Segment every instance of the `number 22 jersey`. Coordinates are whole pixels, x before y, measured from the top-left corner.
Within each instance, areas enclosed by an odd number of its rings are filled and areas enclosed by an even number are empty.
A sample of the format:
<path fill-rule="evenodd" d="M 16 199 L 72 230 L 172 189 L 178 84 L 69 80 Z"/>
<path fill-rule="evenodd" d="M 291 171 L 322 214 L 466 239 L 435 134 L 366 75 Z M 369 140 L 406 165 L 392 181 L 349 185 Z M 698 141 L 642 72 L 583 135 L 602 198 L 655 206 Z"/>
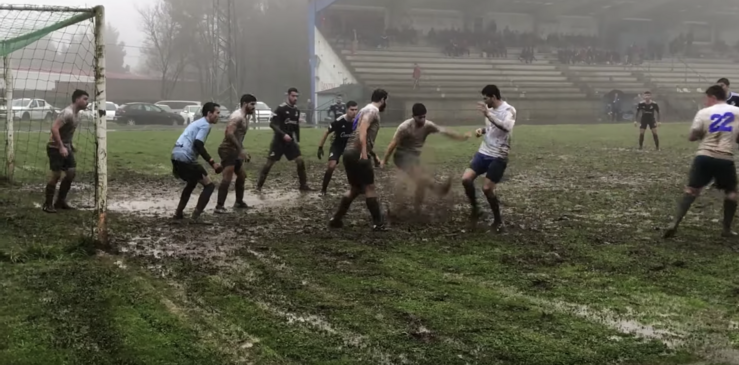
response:
<path fill-rule="evenodd" d="M 733 160 L 734 150 L 736 149 L 737 137 L 739 134 L 739 107 L 733 106 L 725 103 L 721 103 L 700 110 L 695 117 L 691 129 L 699 131 L 704 135 L 700 143 L 697 154 L 722 159 Z"/>

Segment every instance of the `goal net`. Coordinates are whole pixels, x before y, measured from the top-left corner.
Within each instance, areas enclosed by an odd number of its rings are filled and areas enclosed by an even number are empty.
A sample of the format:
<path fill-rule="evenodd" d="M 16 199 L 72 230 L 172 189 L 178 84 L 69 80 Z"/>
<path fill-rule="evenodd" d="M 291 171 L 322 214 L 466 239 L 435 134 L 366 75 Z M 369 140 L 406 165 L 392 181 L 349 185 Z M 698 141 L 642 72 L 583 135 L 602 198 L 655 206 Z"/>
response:
<path fill-rule="evenodd" d="M 40 209 L 46 198 L 47 185 L 53 175 L 49 156 L 52 126 L 63 110 L 73 104 L 72 96 L 75 90 L 85 90 L 89 95 L 89 107 L 77 113 L 78 122 L 72 144 L 73 163 L 70 158 L 64 158 L 61 169 L 57 160 L 55 170 L 62 170 L 60 183 L 71 170 L 74 180 L 66 200 L 76 211 L 64 211 L 64 221 L 79 220 L 77 227 L 87 234 L 97 234 L 97 239 L 105 239 L 105 213 L 107 182 L 105 123 L 104 113 L 97 110 L 105 110 L 104 46 L 102 30 L 104 26 L 103 7 L 77 8 L 46 6 L 28 6 L 0 4 L 0 58 L 2 66 L 0 81 L 0 124 L 3 131 L 0 144 L 2 160 L 0 191 L 0 202 L 23 209 Z M 57 183 L 57 198 L 62 187 Z"/>

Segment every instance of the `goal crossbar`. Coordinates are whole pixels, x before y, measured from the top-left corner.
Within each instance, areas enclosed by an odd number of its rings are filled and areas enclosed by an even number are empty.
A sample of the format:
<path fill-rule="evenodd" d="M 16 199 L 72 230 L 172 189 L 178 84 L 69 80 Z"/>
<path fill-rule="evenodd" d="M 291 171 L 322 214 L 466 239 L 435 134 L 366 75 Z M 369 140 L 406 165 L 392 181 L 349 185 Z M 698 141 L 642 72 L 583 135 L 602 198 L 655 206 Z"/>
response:
<path fill-rule="evenodd" d="M 53 32 L 89 19 L 96 15 L 93 13 L 82 13 L 52 24 L 43 28 L 27 33 L 11 38 L 0 41 L 0 57 L 6 56 L 31 44 L 41 39 L 45 36 Z M 0 7 L 0 11 L 7 10 Z M 14 10 L 22 11 L 23 10 L 13 9 Z"/>

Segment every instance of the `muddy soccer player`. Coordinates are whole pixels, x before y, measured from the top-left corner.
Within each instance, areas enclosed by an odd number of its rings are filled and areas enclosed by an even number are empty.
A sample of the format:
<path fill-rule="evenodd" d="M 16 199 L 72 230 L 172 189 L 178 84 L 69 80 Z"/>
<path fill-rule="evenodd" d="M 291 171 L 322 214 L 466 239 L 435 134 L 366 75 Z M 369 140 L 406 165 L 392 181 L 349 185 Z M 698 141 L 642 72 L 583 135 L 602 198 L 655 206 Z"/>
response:
<path fill-rule="evenodd" d="M 482 91 L 484 102 L 479 103 L 479 110 L 485 117 L 486 127 L 476 130 L 476 136 L 484 138 L 478 151 L 474 156 L 469 166 L 465 171 L 462 178 L 464 189 L 472 208 L 471 221 L 476 222 L 481 214 L 477 203 L 474 182 L 479 175 L 485 175 L 483 191 L 491 208 L 494 218 L 492 228 L 499 233 L 502 229 L 503 225 L 498 198 L 496 192 L 496 187 L 501 181 L 508 164 L 508 158 L 510 147 L 511 133 L 515 123 L 516 109 L 506 102 L 501 100 L 500 90 L 494 85 L 486 85 Z"/>
<path fill-rule="evenodd" d="M 688 139 L 690 141 L 700 141 L 696 155 L 692 163 L 688 178 L 688 182 L 678 206 L 674 220 L 664 233 L 665 238 L 673 237 L 676 233 L 679 225 L 689 209 L 700 193 L 711 181 L 715 181 L 715 188 L 725 191 L 725 197 L 723 205 L 723 228 L 722 235 L 726 237 L 732 237 L 737 235 L 732 230 L 732 224 L 737 208 L 737 175 L 734 160 L 734 151 L 739 140 L 739 108 L 726 103 L 728 96 L 726 91 L 719 85 L 714 85 L 705 90 L 706 100 L 706 107 L 698 111 L 694 119 Z"/>
<path fill-rule="evenodd" d="M 72 92 L 72 104 L 63 109 L 52 125 L 50 138 L 47 147 L 47 155 L 49 159 L 50 176 L 45 189 L 45 201 L 42 208 L 45 212 L 54 213 L 58 210 L 70 210 L 74 208 L 67 203 L 67 197 L 76 174 L 75 149 L 73 145 L 73 138 L 79 123 L 79 112 L 87 108 L 89 97 L 88 92 L 79 89 Z M 59 191 L 55 201 L 56 185 L 61 180 Z"/>
<path fill-rule="evenodd" d="M 322 159 L 324 152 L 324 145 L 329 135 L 334 134 L 333 140 L 329 150 L 328 163 L 324 176 L 322 185 L 321 194 L 325 195 L 332 176 L 347 144 L 347 141 L 353 132 L 353 122 L 358 110 L 358 104 L 354 101 L 350 101 L 345 104 L 346 109 L 346 113 L 338 117 L 335 121 L 330 124 L 328 128 L 324 133 L 319 143 L 317 155 L 318 159 Z"/>
<path fill-rule="evenodd" d="M 184 218 L 183 212 L 189 200 L 192 193 L 198 184 L 202 185 L 203 189 L 197 202 L 196 207 L 192 215 L 192 220 L 197 220 L 205 209 L 215 188 L 214 184 L 209 178 L 206 171 L 198 161 L 198 155 L 209 163 L 217 173 L 221 173 L 221 165 L 215 162 L 206 149 L 205 145 L 212 126 L 218 122 L 220 115 L 220 105 L 212 102 L 208 102 L 203 105 L 202 110 L 203 117 L 188 125 L 177 140 L 173 149 L 171 157 L 174 175 L 187 183 L 182 193 L 174 218 L 179 219 Z"/>
<path fill-rule="evenodd" d="M 417 103 L 412 106 L 412 118 L 401 123 L 397 129 L 392 140 L 388 146 L 381 165 L 386 165 L 390 157 L 393 156 L 393 162 L 400 173 L 405 175 L 415 183 L 414 206 L 415 211 L 418 215 L 427 189 L 440 196 L 446 195 L 449 191 L 451 186 L 451 178 L 442 184 L 436 184 L 433 179 L 421 165 L 420 160 L 421 152 L 428 136 L 432 134 L 439 133 L 456 141 L 467 141 L 471 135 L 461 135 L 437 125 L 426 118 L 427 109 L 423 104 Z"/>
<path fill-rule="evenodd" d="M 274 133 L 274 137 L 271 144 L 267 162 L 261 170 L 256 190 L 261 192 L 262 188 L 271 169 L 275 162 L 279 161 L 284 155 L 288 161 L 295 161 L 299 180 L 299 189 L 302 191 L 311 191 L 307 184 L 307 178 L 305 164 L 299 147 L 300 137 L 299 119 L 300 113 L 296 105 L 299 94 L 297 88 L 290 88 L 287 92 L 287 100 L 276 108 L 273 112 L 270 122 L 270 127 Z"/>
<path fill-rule="evenodd" d="M 250 94 L 246 94 L 241 97 L 240 104 L 240 108 L 231 114 L 226 129 L 224 139 L 218 149 L 218 154 L 221 159 L 222 173 L 222 179 L 219 188 L 215 213 L 220 214 L 229 213 L 224 206 L 233 177 L 236 175 L 235 188 L 236 201 L 234 205 L 234 209 L 244 209 L 249 207 L 244 201 L 244 194 L 246 174 L 242 163 L 250 161 L 250 156 L 245 150 L 243 144 L 244 139 L 249 127 L 249 121 L 254 115 L 257 101 L 256 97 Z"/>
<path fill-rule="evenodd" d="M 332 228 L 343 228 L 343 219 L 353 202 L 359 195 L 364 194 L 366 198 L 366 205 L 371 215 L 374 230 L 380 231 L 386 229 L 375 187 L 374 164 L 370 161 L 378 132 L 380 128 L 380 116 L 387 106 L 388 93 L 382 89 L 375 89 L 371 97 L 371 103 L 360 110 L 352 125 L 354 131 L 348 140 L 343 157 L 343 162 L 350 189 L 342 198 L 339 207 L 328 225 Z"/>
<path fill-rule="evenodd" d="M 644 100 L 638 103 L 634 122 L 634 126 L 639 126 L 639 149 L 643 149 L 644 136 L 648 126 L 652 134 L 656 150 L 659 150 L 659 139 L 657 129 L 660 123 L 660 112 L 659 105 L 652 100 L 652 95 L 650 91 L 646 91 L 643 95 Z"/>

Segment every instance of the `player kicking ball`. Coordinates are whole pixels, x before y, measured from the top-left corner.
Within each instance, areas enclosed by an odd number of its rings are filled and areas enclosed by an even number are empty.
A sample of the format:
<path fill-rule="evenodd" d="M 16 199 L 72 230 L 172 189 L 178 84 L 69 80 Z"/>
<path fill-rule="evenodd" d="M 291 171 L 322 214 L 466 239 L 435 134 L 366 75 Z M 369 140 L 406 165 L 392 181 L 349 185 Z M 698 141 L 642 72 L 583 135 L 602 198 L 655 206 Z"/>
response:
<path fill-rule="evenodd" d="M 428 136 L 432 134 L 439 133 L 451 139 L 459 141 L 467 141 L 471 134 L 461 135 L 437 125 L 431 121 L 426 119 L 427 109 L 423 104 L 417 103 L 412 106 L 412 118 L 401 123 L 397 129 L 393 138 L 388 146 L 380 166 L 386 165 L 390 156 L 393 156 L 393 161 L 398 170 L 410 177 L 416 186 L 414 200 L 414 209 L 416 214 L 420 214 L 421 206 L 425 197 L 425 193 L 427 189 L 440 196 L 446 195 L 449 191 L 451 186 L 451 179 L 443 184 L 435 184 L 433 178 L 421 167 L 420 160 L 421 151 Z"/>
<path fill-rule="evenodd" d="M 246 94 L 241 97 L 240 104 L 240 109 L 235 111 L 230 115 L 227 127 L 225 133 L 225 138 L 219 147 L 218 152 L 223 170 L 223 176 L 219 187 L 217 205 L 215 209 L 215 213 L 220 214 L 224 214 L 228 213 L 225 207 L 225 203 L 233 176 L 236 175 L 235 188 L 236 201 L 234 205 L 235 209 L 245 209 L 249 206 L 243 201 L 244 195 L 246 173 L 243 167 L 243 162 L 250 162 L 250 157 L 244 149 L 243 142 L 249 127 L 249 119 L 253 117 L 257 101 L 256 97 L 250 94 Z"/>
<path fill-rule="evenodd" d="M 212 125 L 218 122 L 220 115 L 220 105 L 212 102 L 206 102 L 202 108 L 202 118 L 188 125 L 176 142 L 172 152 L 173 174 L 187 183 L 182 193 L 174 218 L 183 219 L 183 212 L 196 186 L 200 183 L 203 187 L 192 216 L 192 220 L 198 220 L 208 203 L 215 188 L 213 182 L 208 178 L 206 170 L 197 160 L 199 155 L 212 166 L 217 173 L 221 173 L 221 166 L 213 160 L 205 148 L 205 144 Z"/>
<path fill-rule="evenodd" d="M 693 161 L 683 196 L 679 202 L 674 222 L 668 227 L 664 234 L 664 238 L 669 238 L 674 236 L 681 221 L 704 187 L 714 180 L 716 188 L 725 191 L 723 226 L 722 236 L 727 237 L 737 236 L 731 229 L 734 216 L 737 209 L 737 176 L 734 161 L 734 154 L 735 144 L 739 142 L 739 108 L 726 103 L 728 93 L 719 85 L 713 85 L 706 90 L 706 108 L 700 110 L 694 118 L 689 137 L 689 141 L 700 141 L 697 154 Z"/>
<path fill-rule="evenodd" d="M 478 151 L 474 156 L 469 167 L 465 171 L 462 178 L 464 189 L 472 208 L 471 221 L 476 223 L 481 214 L 476 199 L 474 181 L 479 175 L 485 174 L 485 180 L 483 186 L 483 192 L 491 208 L 494 218 L 492 228 L 497 232 L 502 231 L 503 225 L 498 198 L 496 194 L 496 187 L 501 181 L 507 167 L 511 133 L 515 123 L 516 109 L 506 102 L 501 100 L 500 90 L 494 85 L 486 85 L 481 92 L 485 101 L 479 104 L 479 110 L 485 116 L 487 127 L 476 130 L 476 135 L 484 138 Z"/>
<path fill-rule="evenodd" d="M 328 163 L 324 176 L 322 185 L 321 194 L 326 195 L 328 186 L 338 163 L 346 147 L 349 138 L 353 132 L 353 123 L 358 111 L 358 104 L 354 101 L 350 101 L 345 105 L 346 113 L 340 116 L 333 122 L 329 126 L 320 140 L 317 154 L 318 160 L 322 159 L 324 152 L 323 147 L 329 134 L 334 134 L 334 138 L 329 150 Z"/>

